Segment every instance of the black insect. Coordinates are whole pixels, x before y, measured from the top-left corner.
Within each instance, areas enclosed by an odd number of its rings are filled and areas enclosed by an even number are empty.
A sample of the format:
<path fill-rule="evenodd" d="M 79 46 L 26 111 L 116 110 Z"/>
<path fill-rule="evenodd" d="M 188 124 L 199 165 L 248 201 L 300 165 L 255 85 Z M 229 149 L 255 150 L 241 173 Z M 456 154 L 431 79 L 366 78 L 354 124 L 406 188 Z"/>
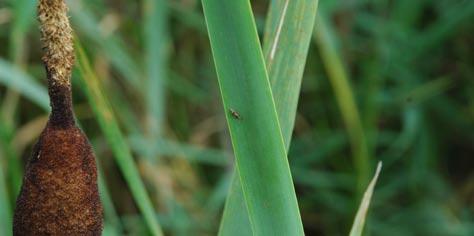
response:
<path fill-rule="evenodd" d="M 230 108 L 229 111 L 234 118 L 234 119 L 241 120 L 243 119 L 240 114 L 236 111 L 234 109 Z"/>

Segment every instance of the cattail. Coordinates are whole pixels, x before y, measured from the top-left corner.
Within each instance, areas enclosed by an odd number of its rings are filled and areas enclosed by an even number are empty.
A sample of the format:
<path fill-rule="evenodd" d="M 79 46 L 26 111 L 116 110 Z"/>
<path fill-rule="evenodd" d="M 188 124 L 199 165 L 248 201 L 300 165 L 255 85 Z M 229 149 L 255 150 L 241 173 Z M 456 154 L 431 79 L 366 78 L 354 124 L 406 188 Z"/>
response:
<path fill-rule="evenodd" d="M 91 146 L 82 131 L 76 126 L 72 109 L 70 77 L 74 61 L 73 37 L 67 14 L 67 7 L 63 0 L 39 0 L 38 11 L 44 55 L 42 59 L 47 73 L 49 95 L 52 111 L 48 122 L 33 150 L 32 156 L 27 166 L 20 194 L 17 200 L 14 218 L 13 229 L 14 235 L 100 235 L 102 230 L 102 208 L 99 197 L 97 183 L 97 173 L 95 159 Z"/>

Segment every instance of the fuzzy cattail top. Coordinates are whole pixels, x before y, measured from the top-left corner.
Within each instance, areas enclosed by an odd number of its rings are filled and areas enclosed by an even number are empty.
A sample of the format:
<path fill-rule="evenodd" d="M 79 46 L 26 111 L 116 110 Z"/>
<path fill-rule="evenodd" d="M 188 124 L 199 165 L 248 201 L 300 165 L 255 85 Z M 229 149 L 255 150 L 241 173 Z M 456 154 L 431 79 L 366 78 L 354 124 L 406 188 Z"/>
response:
<path fill-rule="evenodd" d="M 71 69 L 74 63 L 74 53 L 72 32 L 73 32 L 68 20 L 67 11 L 68 9 L 63 0 L 40 0 L 38 7 L 38 17 L 41 27 L 41 36 L 44 53 L 43 60 L 47 69 L 49 71 L 51 78 L 51 83 L 70 84 Z"/>

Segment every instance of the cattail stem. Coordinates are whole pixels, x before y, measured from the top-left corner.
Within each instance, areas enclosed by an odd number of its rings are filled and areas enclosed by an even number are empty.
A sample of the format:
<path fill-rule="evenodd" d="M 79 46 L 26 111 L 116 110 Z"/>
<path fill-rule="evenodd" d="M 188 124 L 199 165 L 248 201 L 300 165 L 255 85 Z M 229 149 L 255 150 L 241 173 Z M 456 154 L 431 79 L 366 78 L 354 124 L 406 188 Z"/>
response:
<path fill-rule="evenodd" d="M 49 96 L 51 101 L 50 104 L 52 109 L 51 114 L 49 120 L 49 124 L 53 126 L 62 127 L 69 127 L 75 125 L 74 115 L 72 108 L 72 100 L 71 87 L 69 86 L 56 85 L 49 83 L 48 88 Z"/>

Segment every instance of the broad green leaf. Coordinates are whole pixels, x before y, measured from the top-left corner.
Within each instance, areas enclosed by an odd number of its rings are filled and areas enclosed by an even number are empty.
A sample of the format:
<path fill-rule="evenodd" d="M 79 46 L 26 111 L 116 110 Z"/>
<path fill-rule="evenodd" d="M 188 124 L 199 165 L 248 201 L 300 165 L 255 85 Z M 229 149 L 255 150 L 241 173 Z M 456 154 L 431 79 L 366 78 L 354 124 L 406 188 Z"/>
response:
<path fill-rule="evenodd" d="M 365 223 L 365 221 L 370 204 L 374 189 L 382 167 L 382 162 L 379 162 L 377 167 L 376 172 L 367 189 L 365 192 L 361 203 L 355 218 L 349 236 L 361 236 L 362 234 Z"/>
<path fill-rule="evenodd" d="M 117 163 L 130 189 L 136 203 L 142 213 L 152 235 L 162 235 L 162 231 L 155 215 L 154 208 L 143 183 L 136 165 L 133 159 L 130 149 L 121 132 L 107 98 L 103 95 L 101 86 L 91 67 L 86 55 L 81 45 L 76 40 L 76 44 L 78 59 L 78 68 L 80 73 L 79 80 L 81 88 L 85 93 L 100 126 L 114 154 Z"/>
<path fill-rule="evenodd" d="M 284 144 L 279 125 L 278 119 L 266 70 L 249 1 L 245 0 L 226 1 L 214 0 L 202 0 L 203 6 L 223 102 L 235 155 L 244 197 L 249 215 L 250 223 L 254 235 L 303 235 L 303 229 Z"/>
<path fill-rule="evenodd" d="M 293 129 L 303 73 L 314 24 L 318 2 L 317 0 L 299 0 L 290 2 L 289 0 L 277 0 L 271 2 L 268 18 L 266 23 L 264 43 L 264 51 L 265 59 L 277 112 L 286 150 L 288 150 L 290 143 Z M 240 180 L 235 175 L 227 200 L 220 228 L 219 235 L 246 235 L 251 234 L 250 224 L 245 206 Z"/>

